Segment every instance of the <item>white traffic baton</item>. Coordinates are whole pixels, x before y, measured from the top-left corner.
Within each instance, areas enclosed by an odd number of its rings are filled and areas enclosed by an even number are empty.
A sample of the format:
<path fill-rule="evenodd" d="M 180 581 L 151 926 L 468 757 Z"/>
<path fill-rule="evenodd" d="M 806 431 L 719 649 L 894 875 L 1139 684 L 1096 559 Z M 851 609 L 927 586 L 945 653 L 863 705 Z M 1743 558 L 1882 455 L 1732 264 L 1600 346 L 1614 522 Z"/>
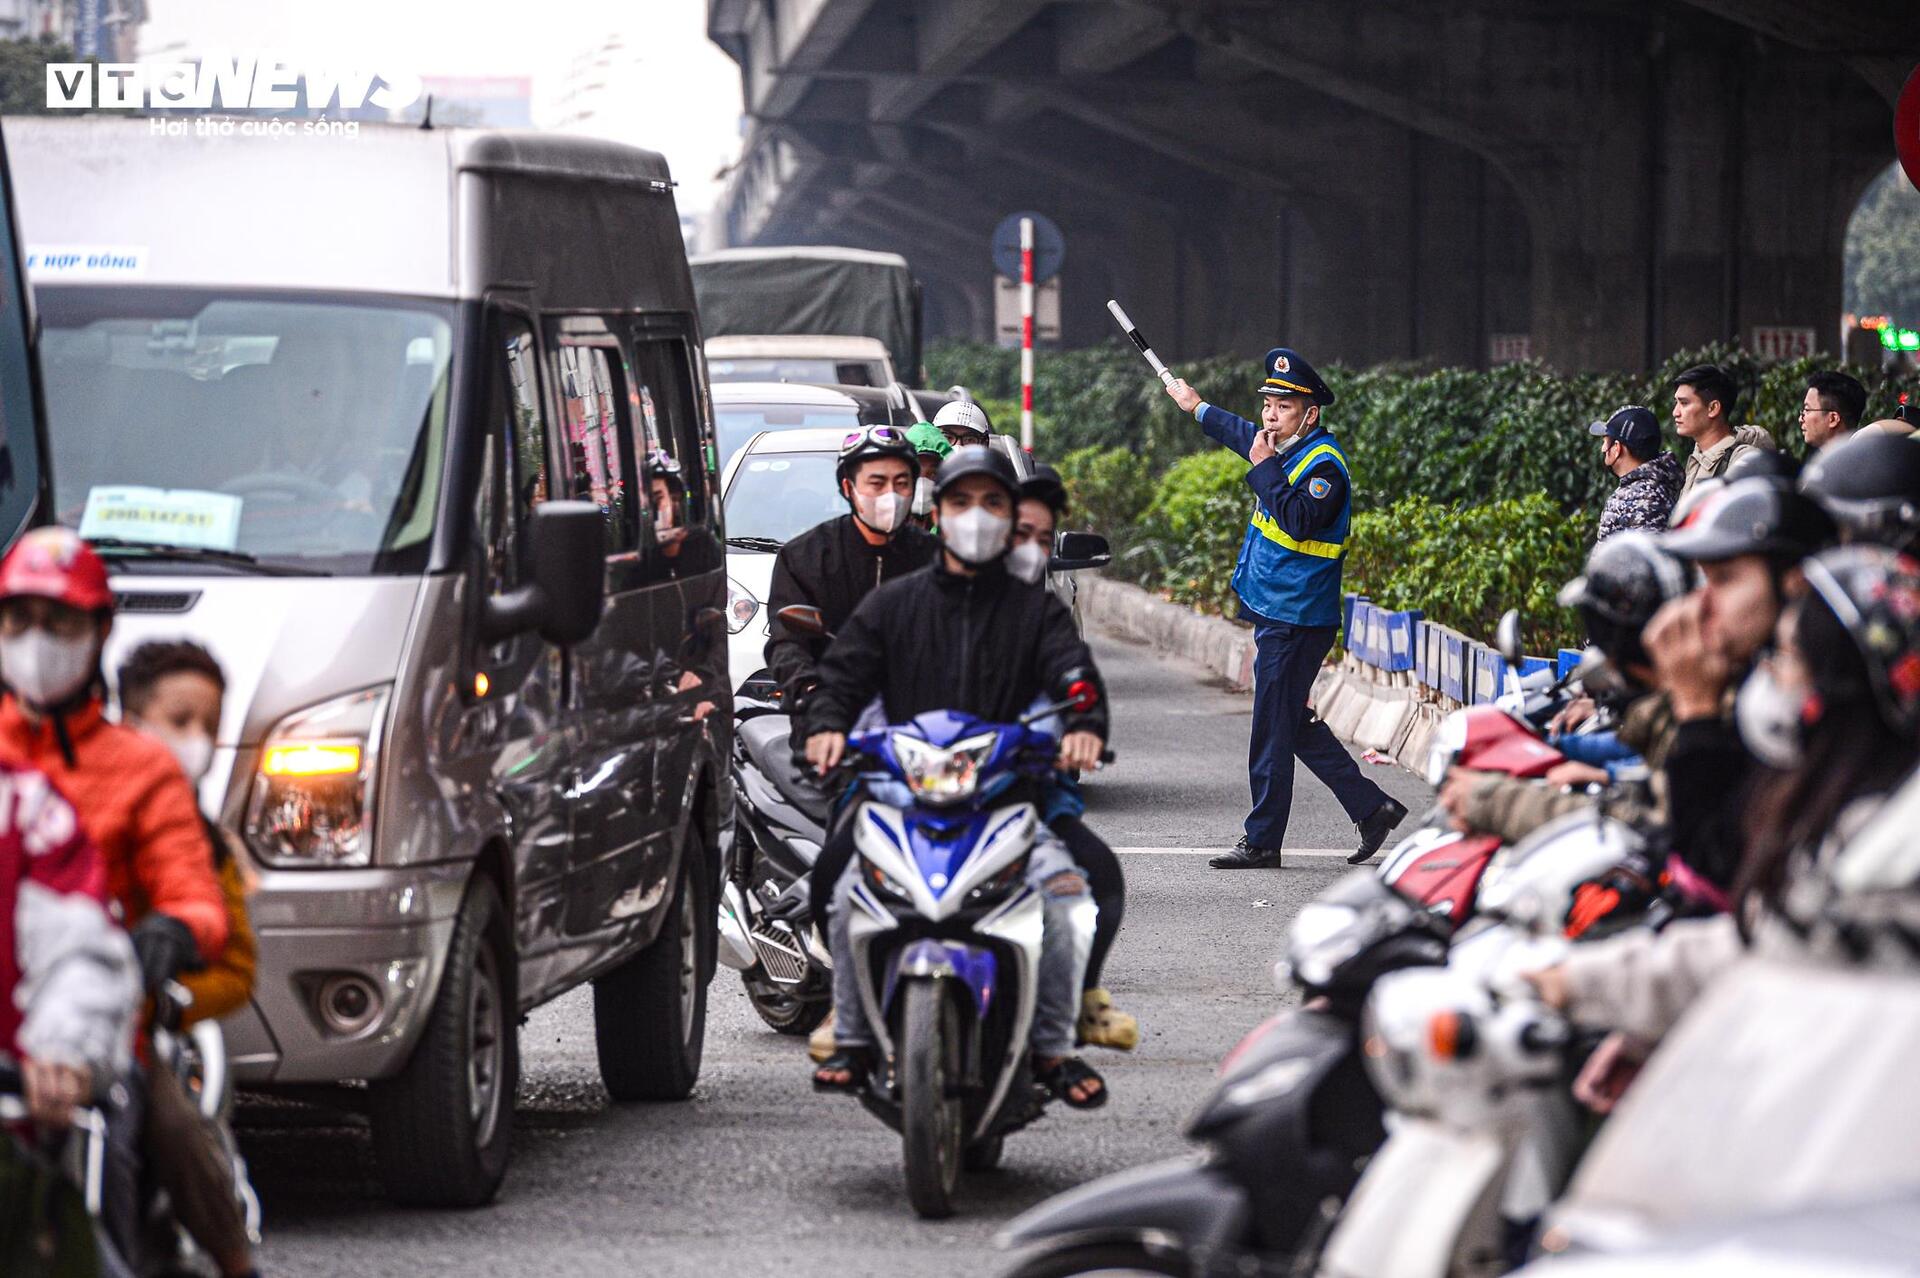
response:
<path fill-rule="evenodd" d="M 1161 381 L 1170 389 L 1176 378 L 1155 353 L 1144 337 L 1115 299 L 1107 302 L 1108 309 L 1127 336 L 1139 350 Z"/>

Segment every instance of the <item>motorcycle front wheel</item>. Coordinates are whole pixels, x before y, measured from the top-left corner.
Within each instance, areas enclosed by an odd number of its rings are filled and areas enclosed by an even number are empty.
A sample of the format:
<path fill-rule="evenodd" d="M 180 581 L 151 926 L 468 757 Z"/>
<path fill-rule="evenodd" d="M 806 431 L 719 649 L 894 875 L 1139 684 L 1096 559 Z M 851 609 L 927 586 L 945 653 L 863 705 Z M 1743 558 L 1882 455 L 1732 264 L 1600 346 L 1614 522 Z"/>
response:
<path fill-rule="evenodd" d="M 914 980 L 905 984 L 899 1066 L 904 1164 L 909 1199 L 918 1216 L 934 1220 L 952 1215 L 963 1147 L 963 1102 L 953 1086 L 960 1076 L 959 1058 L 960 1034 L 955 1004 L 940 981 Z"/>
<path fill-rule="evenodd" d="M 801 999 L 788 992 L 788 987 L 783 987 L 757 974 L 754 968 L 741 973 L 744 988 L 750 1003 L 756 1013 L 768 1027 L 783 1035 L 808 1036 L 825 1018 L 831 1008 L 831 999 Z"/>
<path fill-rule="evenodd" d="M 1074 1247 L 1033 1257 L 1005 1274 L 1004 1278 L 1133 1278 L 1137 1276 L 1167 1276 L 1171 1278 L 1189 1278 L 1193 1271 L 1178 1258 L 1156 1256 L 1139 1243 L 1115 1242 Z"/>

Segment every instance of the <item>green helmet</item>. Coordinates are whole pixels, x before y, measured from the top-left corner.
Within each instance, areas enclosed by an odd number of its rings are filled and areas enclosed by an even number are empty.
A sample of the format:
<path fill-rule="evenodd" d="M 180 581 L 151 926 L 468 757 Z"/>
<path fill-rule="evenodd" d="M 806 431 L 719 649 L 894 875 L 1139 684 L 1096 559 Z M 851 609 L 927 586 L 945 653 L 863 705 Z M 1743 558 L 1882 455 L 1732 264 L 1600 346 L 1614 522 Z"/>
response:
<path fill-rule="evenodd" d="M 943 460 L 951 454 L 952 446 L 942 431 L 930 422 L 924 421 L 914 424 L 906 433 L 907 439 L 917 454 L 933 454 Z"/>

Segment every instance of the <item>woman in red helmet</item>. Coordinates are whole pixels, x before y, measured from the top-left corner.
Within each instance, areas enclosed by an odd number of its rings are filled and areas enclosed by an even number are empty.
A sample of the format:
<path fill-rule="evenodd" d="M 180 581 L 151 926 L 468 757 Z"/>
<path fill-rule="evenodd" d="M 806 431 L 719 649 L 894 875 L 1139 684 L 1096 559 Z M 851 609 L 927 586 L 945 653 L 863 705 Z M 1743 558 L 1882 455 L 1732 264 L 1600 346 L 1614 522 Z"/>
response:
<path fill-rule="evenodd" d="M 144 988 L 152 994 L 182 972 L 219 957 L 230 933 L 227 906 L 193 788 L 167 745 L 104 717 L 101 653 L 113 621 L 113 598 L 103 560 L 70 529 L 49 527 L 28 532 L 0 562 L 0 677 L 7 691 L 0 703 L 0 754 L 42 770 L 70 800 L 103 857 L 107 891 L 131 933 Z M 151 1174 L 168 1191 L 183 1223 L 229 1276 L 252 1273 L 251 1252 L 223 1150 L 206 1132 L 197 1111 L 169 1070 L 149 1069 L 142 1146 Z"/>

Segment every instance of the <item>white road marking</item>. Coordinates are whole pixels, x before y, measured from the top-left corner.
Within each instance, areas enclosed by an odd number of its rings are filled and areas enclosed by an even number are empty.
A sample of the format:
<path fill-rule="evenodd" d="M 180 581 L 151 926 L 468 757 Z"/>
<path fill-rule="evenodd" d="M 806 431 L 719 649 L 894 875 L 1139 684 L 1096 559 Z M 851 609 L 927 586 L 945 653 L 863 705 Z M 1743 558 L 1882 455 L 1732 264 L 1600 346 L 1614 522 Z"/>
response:
<path fill-rule="evenodd" d="M 1216 856 L 1232 851 L 1230 847 L 1117 847 L 1112 850 L 1123 855 L 1167 855 Z M 1352 849 L 1306 849 L 1284 848 L 1283 853 L 1283 865 L 1303 861 L 1335 861 L 1344 864 Z"/>

